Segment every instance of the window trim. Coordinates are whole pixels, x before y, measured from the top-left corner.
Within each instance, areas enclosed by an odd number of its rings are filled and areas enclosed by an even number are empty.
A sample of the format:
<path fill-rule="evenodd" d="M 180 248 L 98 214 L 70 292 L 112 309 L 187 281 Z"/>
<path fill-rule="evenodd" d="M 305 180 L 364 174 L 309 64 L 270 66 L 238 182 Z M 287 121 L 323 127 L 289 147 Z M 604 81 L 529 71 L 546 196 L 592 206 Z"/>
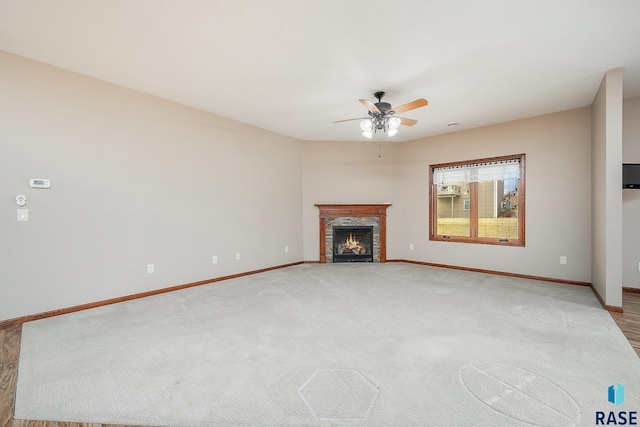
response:
<path fill-rule="evenodd" d="M 429 241 L 437 241 L 467 243 L 500 245 L 501 246 L 514 246 L 525 247 L 525 222 L 526 211 L 525 206 L 526 160 L 526 154 L 518 154 L 454 162 L 435 164 L 429 166 Z M 437 184 L 433 183 L 434 169 L 439 168 L 457 166 L 476 163 L 480 163 L 509 160 L 519 159 L 521 175 L 518 181 L 518 196 L 517 200 L 518 214 L 518 240 L 508 240 L 499 238 L 481 237 L 477 237 L 478 222 L 477 183 L 470 183 L 470 191 L 471 201 L 475 198 L 475 202 L 471 203 L 470 218 L 470 224 L 471 236 L 454 236 L 440 235 L 436 234 L 437 226 Z"/>

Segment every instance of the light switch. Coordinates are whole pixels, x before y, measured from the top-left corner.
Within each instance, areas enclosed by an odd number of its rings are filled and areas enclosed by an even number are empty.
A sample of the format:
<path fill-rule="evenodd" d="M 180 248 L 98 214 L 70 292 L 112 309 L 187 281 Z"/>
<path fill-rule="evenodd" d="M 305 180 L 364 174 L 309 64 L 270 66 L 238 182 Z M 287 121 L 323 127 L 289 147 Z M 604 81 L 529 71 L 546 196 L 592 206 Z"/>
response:
<path fill-rule="evenodd" d="M 18 209 L 17 212 L 17 221 L 28 221 L 28 217 L 29 217 L 28 213 L 28 209 Z"/>

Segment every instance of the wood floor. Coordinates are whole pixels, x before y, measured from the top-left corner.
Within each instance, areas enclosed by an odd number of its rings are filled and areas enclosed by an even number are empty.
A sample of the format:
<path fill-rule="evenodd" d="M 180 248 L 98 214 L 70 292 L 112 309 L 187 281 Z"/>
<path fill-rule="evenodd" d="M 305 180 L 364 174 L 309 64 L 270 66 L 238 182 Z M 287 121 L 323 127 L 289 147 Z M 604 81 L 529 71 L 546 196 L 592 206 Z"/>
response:
<path fill-rule="evenodd" d="M 637 353 L 640 357 L 640 293 L 630 292 L 623 292 L 623 314 L 615 313 L 611 313 L 612 316 L 621 330 Z"/>
<path fill-rule="evenodd" d="M 14 325 L 0 329 L 0 427 L 115 427 L 119 425 L 111 424 L 81 423 L 46 421 L 14 420 L 13 415 L 17 378 L 22 325 Z M 612 316 L 639 356 L 640 356 L 640 293 L 623 292 L 623 314 L 611 313 Z M 141 426 L 127 426 L 131 427 L 143 427 Z"/>

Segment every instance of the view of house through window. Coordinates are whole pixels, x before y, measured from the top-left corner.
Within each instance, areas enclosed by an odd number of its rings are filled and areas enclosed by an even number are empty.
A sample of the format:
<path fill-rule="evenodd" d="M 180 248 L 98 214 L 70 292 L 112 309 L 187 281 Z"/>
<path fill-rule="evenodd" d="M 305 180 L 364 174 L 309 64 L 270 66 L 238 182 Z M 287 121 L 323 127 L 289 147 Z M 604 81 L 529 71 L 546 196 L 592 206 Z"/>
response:
<path fill-rule="evenodd" d="M 469 183 L 461 182 L 456 182 L 449 184 L 440 184 L 437 189 L 438 195 L 438 217 L 437 226 L 438 234 L 453 236 L 470 236 L 470 202 L 469 198 L 470 194 L 469 187 Z"/>
<path fill-rule="evenodd" d="M 431 185 L 430 204 L 431 219 L 430 226 L 430 240 L 436 240 L 524 246 L 524 154 L 511 156 L 435 165 L 430 166 Z"/>

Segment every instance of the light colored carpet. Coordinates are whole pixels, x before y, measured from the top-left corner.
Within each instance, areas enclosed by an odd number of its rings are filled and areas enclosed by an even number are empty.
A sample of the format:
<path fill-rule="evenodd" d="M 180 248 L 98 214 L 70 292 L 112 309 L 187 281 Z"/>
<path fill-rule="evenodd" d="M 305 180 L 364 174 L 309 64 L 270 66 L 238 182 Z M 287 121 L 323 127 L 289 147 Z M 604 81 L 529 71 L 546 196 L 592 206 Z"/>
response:
<path fill-rule="evenodd" d="M 603 310 L 589 288 L 400 263 L 301 265 L 24 324 L 15 407 L 15 418 L 164 426 L 595 426 L 595 411 L 640 411 L 640 361 L 608 313 Z M 607 389 L 617 381 L 626 387 L 626 402 L 617 407 L 607 401 Z"/>

